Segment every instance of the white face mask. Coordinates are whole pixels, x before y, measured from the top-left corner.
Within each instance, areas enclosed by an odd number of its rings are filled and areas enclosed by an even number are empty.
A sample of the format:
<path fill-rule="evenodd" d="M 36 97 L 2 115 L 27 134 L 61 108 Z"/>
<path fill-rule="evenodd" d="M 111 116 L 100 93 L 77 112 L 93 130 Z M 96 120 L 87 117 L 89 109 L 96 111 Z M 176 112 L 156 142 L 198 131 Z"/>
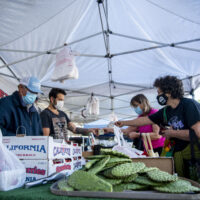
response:
<path fill-rule="evenodd" d="M 63 108 L 64 104 L 64 101 L 57 101 L 57 105 L 56 103 L 55 108 L 59 110 Z"/>

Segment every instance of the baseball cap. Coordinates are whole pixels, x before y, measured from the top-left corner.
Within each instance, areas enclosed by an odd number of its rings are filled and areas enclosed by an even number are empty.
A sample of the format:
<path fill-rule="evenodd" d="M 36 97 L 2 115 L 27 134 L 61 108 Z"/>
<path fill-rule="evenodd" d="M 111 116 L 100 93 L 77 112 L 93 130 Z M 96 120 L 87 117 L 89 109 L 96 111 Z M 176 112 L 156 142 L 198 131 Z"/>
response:
<path fill-rule="evenodd" d="M 41 88 L 41 84 L 40 82 L 36 77 L 32 76 L 30 77 L 25 77 L 20 80 L 20 84 L 24 85 L 25 86 L 31 91 L 36 93 L 40 93 L 44 94 L 43 93 L 40 88 Z"/>

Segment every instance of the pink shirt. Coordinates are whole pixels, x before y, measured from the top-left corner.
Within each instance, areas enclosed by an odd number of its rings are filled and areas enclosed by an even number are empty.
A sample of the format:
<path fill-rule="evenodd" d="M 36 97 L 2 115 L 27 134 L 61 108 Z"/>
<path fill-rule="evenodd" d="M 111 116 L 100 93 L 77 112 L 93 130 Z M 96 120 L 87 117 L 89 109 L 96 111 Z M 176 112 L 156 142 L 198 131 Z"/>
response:
<path fill-rule="evenodd" d="M 165 138 L 161 136 L 161 138 L 154 140 L 152 140 L 152 143 L 153 149 L 161 147 L 165 146 L 164 145 Z M 147 125 L 138 127 L 139 128 L 139 132 L 142 133 L 148 133 L 153 132 L 153 130 L 152 125 Z M 149 112 L 148 116 L 157 112 L 159 110 L 151 108 L 150 112 Z M 142 115 L 138 116 L 141 117 L 142 117 Z"/>

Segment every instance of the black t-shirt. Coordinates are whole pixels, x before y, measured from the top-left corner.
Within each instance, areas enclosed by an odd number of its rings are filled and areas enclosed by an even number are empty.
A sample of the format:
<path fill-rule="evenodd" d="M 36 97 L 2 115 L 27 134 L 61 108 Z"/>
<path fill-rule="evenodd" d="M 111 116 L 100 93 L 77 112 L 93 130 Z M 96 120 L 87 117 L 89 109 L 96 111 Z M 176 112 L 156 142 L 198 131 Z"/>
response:
<path fill-rule="evenodd" d="M 157 112 L 156 113 L 149 116 L 149 119 L 158 125 L 167 125 L 173 127 L 173 129 L 177 130 L 190 129 L 193 125 L 199 121 L 200 121 L 200 104 L 196 101 L 192 99 L 185 98 L 181 98 L 180 101 L 179 105 L 174 109 L 169 106 L 167 106 L 166 111 L 167 120 L 167 124 L 165 123 L 164 114 L 164 108 L 161 109 Z M 174 150 L 175 152 L 183 150 L 189 143 L 189 141 L 185 141 L 180 139 L 174 138 L 173 138 L 175 142 L 175 148 Z"/>
<path fill-rule="evenodd" d="M 64 138 L 64 134 L 67 133 L 67 126 L 70 121 L 70 120 L 66 114 L 62 111 L 58 110 L 59 114 L 57 115 L 52 112 L 52 111 L 47 108 L 46 109 L 42 111 L 40 115 L 42 124 L 42 128 L 50 128 L 50 136 L 51 136 L 57 139 Z"/>

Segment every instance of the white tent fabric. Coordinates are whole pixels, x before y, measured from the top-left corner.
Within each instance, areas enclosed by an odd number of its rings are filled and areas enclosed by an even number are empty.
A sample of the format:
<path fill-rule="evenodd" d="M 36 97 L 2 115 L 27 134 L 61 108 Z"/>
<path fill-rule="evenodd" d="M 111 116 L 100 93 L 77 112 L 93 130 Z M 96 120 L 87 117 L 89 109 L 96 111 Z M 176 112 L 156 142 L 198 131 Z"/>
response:
<path fill-rule="evenodd" d="M 184 80 L 185 93 L 189 93 L 200 85 L 200 11 L 200 0 L 175 0 L 171 1 L 161 0 L 63 0 L 56 1 L 52 0 L 35 1 L 19 0 L 12 1 L 0 0 L 0 57 L 3 62 L 0 66 L 0 77 L 1 89 L 10 94 L 14 91 L 20 78 L 30 75 L 37 76 L 41 81 L 45 95 L 40 99 L 47 103 L 47 98 L 50 87 L 59 87 L 65 89 L 68 94 L 66 98 L 66 110 L 75 121 L 92 121 L 98 118 L 85 119 L 81 118 L 81 111 L 86 104 L 88 98 L 92 92 L 100 98 L 100 115 L 98 119 L 109 119 L 109 115 L 114 111 L 120 119 L 133 117 L 137 115 L 131 110 L 129 103 L 132 96 L 139 93 L 145 94 L 153 106 L 158 108 L 155 89 L 152 89 L 154 80 L 159 76 L 168 75 L 174 75 Z M 51 73 L 55 65 L 55 55 L 65 45 L 81 55 L 75 57 L 79 73 L 79 80 L 67 80 L 63 83 L 51 82 Z"/>

